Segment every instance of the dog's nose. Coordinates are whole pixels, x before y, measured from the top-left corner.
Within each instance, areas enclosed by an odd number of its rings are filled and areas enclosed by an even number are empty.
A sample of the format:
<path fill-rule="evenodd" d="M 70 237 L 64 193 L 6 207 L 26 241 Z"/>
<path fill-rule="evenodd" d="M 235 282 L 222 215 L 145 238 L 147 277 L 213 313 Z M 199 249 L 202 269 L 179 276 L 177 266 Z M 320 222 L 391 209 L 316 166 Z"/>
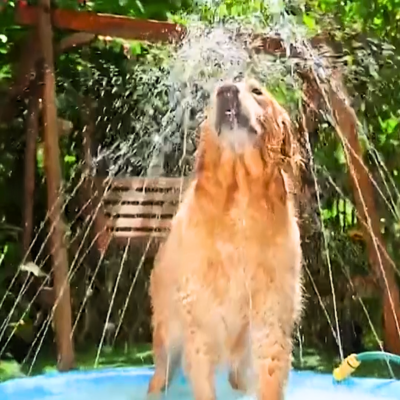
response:
<path fill-rule="evenodd" d="M 217 93 L 216 93 L 218 98 L 225 97 L 223 98 L 231 99 L 233 100 L 238 99 L 239 94 L 239 90 L 235 84 L 223 84 L 217 89 Z"/>

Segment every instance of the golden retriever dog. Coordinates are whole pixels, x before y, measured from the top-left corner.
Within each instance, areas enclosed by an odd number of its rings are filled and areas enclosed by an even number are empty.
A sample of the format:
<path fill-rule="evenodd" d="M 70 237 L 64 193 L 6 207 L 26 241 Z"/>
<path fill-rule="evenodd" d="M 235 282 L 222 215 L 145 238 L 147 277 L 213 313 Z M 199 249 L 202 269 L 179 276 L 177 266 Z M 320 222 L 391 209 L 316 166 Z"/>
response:
<path fill-rule="evenodd" d="M 301 255 L 300 236 L 290 184 L 294 169 L 293 164 L 294 143 L 289 116 L 276 100 L 254 80 L 221 84 L 213 94 L 207 118 L 201 127 L 195 178 L 186 193 L 172 224 L 169 236 L 158 252 L 151 278 L 150 289 L 153 311 L 153 347 L 155 362 L 155 371 L 148 389 L 149 395 L 159 395 L 169 382 L 181 360 L 196 400 L 212 400 L 216 398 L 214 382 L 215 371 L 218 366 L 229 367 L 229 380 L 233 388 L 255 395 L 262 400 L 281 400 L 291 364 L 292 334 L 301 309 Z"/>

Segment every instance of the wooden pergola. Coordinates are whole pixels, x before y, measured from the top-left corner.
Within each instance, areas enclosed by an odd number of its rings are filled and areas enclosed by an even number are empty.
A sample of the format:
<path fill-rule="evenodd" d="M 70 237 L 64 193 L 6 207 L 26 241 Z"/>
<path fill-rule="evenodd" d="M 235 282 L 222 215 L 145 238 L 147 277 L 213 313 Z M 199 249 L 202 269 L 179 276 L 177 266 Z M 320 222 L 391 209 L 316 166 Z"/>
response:
<path fill-rule="evenodd" d="M 71 329 L 72 323 L 70 294 L 68 276 L 68 260 L 65 239 L 65 229 L 62 217 L 62 187 L 58 127 L 55 94 L 54 54 L 76 45 L 87 44 L 98 35 L 153 42 L 179 42 L 185 35 L 186 31 L 184 27 L 172 23 L 141 20 L 131 18 L 87 12 L 56 9 L 52 11 L 50 0 L 39 0 L 39 6 L 19 5 L 16 10 L 16 21 L 21 25 L 36 27 L 39 39 L 40 48 L 37 54 L 17 78 L 11 90 L 11 95 L 20 95 L 30 83 L 29 72 L 35 72 L 36 61 L 41 58 L 43 63 L 44 89 L 42 96 L 42 104 L 45 151 L 45 168 L 47 183 L 48 211 L 51 227 L 51 249 L 53 268 L 55 308 L 54 318 L 58 353 L 58 369 L 64 371 L 73 368 L 75 363 Z M 400 320 L 400 301 L 395 279 L 393 264 L 385 249 L 373 195 L 373 189 L 367 169 L 363 163 L 357 132 L 357 118 L 342 89 L 340 76 L 337 76 L 336 86 L 327 83 L 327 90 L 324 94 L 317 83 L 316 76 L 312 71 L 298 71 L 304 82 L 304 105 L 303 120 L 299 123 L 301 135 L 307 135 L 309 127 L 314 123 L 312 117 L 320 113 L 320 107 L 325 108 L 327 101 L 334 112 L 335 128 L 342 143 L 347 143 L 344 147 L 346 158 L 349 168 L 356 206 L 368 248 L 371 269 L 380 287 L 384 305 L 385 331 L 385 342 L 389 350 L 400 355 L 400 339 L 397 333 Z M 254 50 L 284 56 L 287 52 L 279 37 L 254 37 Z M 27 143 L 26 156 L 26 172 L 31 176 L 26 178 L 26 191 L 33 192 L 34 181 L 29 171 L 33 169 L 35 147 L 31 140 Z M 53 27 L 74 32 L 57 45 L 53 44 Z M 30 118 L 33 124 L 37 123 L 38 105 L 33 103 L 30 109 Z M 25 210 L 25 225 L 32 226 L 32 210 Z M 327 40 L 323 37 L 317 37 L 312 40 L 312 45 L 319 45 Z M 29 242 L 31 233 L 27 232 L 26 242 Z M 293 55 L 296 49 L 290 49 Z"/>

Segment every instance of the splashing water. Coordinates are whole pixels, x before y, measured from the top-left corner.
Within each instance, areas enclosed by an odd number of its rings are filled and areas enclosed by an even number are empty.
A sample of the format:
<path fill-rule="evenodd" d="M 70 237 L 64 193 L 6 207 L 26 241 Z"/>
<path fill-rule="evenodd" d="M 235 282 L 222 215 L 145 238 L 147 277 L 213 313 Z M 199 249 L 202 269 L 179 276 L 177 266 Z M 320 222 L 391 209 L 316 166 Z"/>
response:
<path fill-rule="evenodd" d="M 193 165 L 193 155 L 196 144 L 195 134 L 198 126 L 204 118 L 204 112 L 211 93 L 217 82 L 228 80 L 235 80 L 249 75 L 265 83 L 267 87 L 283 85 L 291 89 L 300 88 L 299 83 L 293 72 L 293 66 L 289 60 L 278 60 L 272 56 L 250 54 L 249 47 L 254 32 L 247 27 L 234 21 L 223 25 L 207 26 L 198 22 L 189 26 L 187 34 L 177 51 L 169 56 L 163 70 L 153 68 L 147 69 L 141 66 L 133 69 L 132 74 L 154 74 L 158 76 L 156 83 L 154 78 L 140 91 L 150 93 L 140 117 L 134 121 L 134 131 L 126 141 L 117 141 L 110 147 L 99 152 L 96 162 L 107 159 L 110 175 L 131 173 L 127 161 L 138 158 L 138 148 L 146 146 L 147 150 L 139 154 L 148 154 L 141 173 L 150 176 L 158 176 L 172 173 L 180 175 L 174 166 L 181 164 L 182 160 L 189 158 L 186 164 Z M 165 171 L 164 165 L 169 154 L 173 158 L 169 170 Z M 135 132 L 149 132 L 149 137 L 138 140 L 138 136 Z M 154 113 L 162 108 L 162 116 L 154 122 Z M 155 91 L 153 85 L 157 85 L 159 89 Z M 293 37 L 288 34 L 284 38 Z"/>
<path fill-rule="evenodd" d="M 195 131 L 204 118 L 204 110 L 211 92 L 218 81 L 233 80 L 246 76 L 254 77 L 270 89 L 276 87 L 285 87 L 284 93 L 301 91 L 301 83 L 295 73 L 299 60 L 290 57 L 290 48 L 297 48 L 302 56 L 302 63 L 307 62 L 314 64 L 320 61 L 315 51 L 307 43 L 307 31 L 305 26 L 299 24 L 295 17 L 286 12 L 286 6 L 290 3 L 279 0 L 269 0 L 264 2 L 264 7 L 268 9 L 269 19 L 267 27 L 260 12 L 256 12 L 246 19 L 239 17 L 221 20 L 215 15 L 213 24 L 206 24 L 193 17 L 189 18 L 187 34 L 176 51 L 169 51 L 162 68 L 152 66 L 134 65 L 131 76 L 147 76 L 139 81 L 137 91 L 148 94 L 139 105 L 140 110 L 132 123 L 132 132 L 127 139 L 116 140 L 111 147 L 102 149 L 96 159 L 96 163 L 107 160 L 109 174 L 113 176 L 124 174 L 153 176 L 172 175 L 181 175 L 187 173 L 193 163 L 193 155 L 196 145 Z M 287 53 L 287 58 L 277 58 L 272 55 L 250 53 L 249 48 L 255 34 L 280 38 Z M 298 103 L 289 101 L 285 104 L 293 114 L 298 110 Z M 217 7 L 220 2 L 210 1 L 208 6 Z M 132 164 L 140 164 L 140 168 L 132 168 Z M 303 6 L 298 1 L 297 6 Z"/>

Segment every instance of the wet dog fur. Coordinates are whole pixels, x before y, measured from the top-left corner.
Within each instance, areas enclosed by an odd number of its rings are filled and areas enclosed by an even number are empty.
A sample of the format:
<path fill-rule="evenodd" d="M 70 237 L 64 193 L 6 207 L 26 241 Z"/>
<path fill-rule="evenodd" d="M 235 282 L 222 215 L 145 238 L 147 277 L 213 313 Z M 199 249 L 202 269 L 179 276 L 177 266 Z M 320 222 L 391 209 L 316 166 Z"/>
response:
<path fill-rule="evenodd" d="M 226 83 L 219 86 L 213 95 L 207 119 L 201 127 L 195 178 L 188 189 L 173 221 L 169 237 L 159 250 L 151 276 L 150 291 L 153 313 L 153 347 L 155 362 L 155 371 L 149 386 L 149 395 L 159 395 L 170 381 L 182 359 L 184 371 L 190 382 L 196 400 L 215 400 L 214 375 L 217 366 L 228 366 L 229 380 L 233 388 L 255 394 L 262 400 L 282 400 L 285 386 L 291 364 L 292 334 L 300 315 L 302 302 L 301 279 L 301 256 L 300 236 L 291 188 L 296 175 L 294 157 L 295 148 L 289 116 L 276 100 L 255 81 L 243 81 L 238 83 Z"/>

